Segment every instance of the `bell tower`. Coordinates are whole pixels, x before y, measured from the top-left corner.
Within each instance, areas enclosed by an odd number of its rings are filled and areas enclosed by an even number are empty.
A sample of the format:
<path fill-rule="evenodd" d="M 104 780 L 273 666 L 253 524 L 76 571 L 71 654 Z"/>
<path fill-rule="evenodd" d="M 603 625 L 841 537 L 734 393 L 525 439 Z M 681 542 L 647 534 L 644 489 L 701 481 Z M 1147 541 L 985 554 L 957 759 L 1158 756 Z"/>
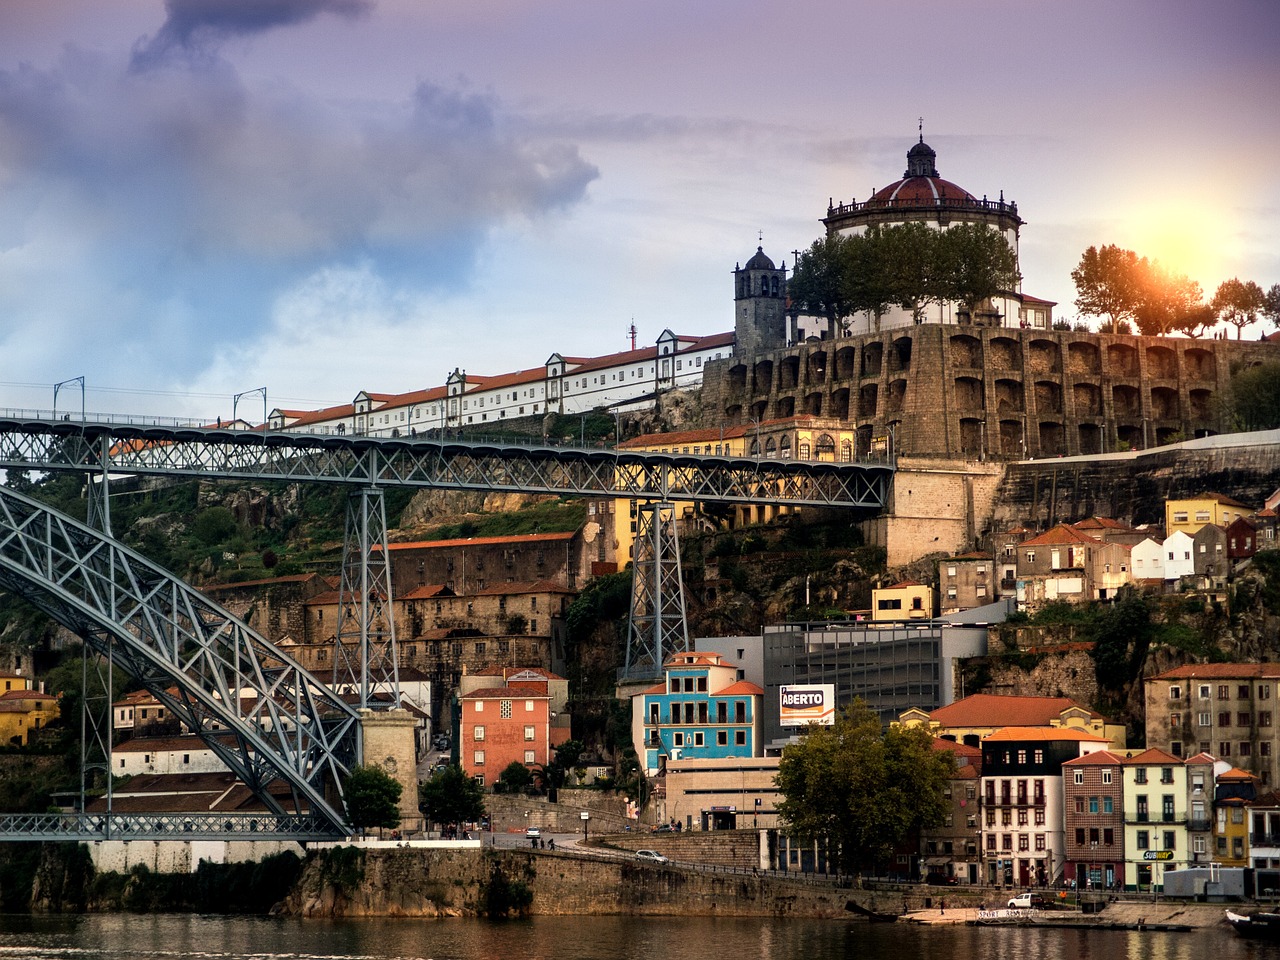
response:
<path fill-rule="evenodd" d="M 761 245 L 743 268 L 735 265 L 735 353 L 742 358 L 786 347 L 786 271 L 785 262 L 778 268 L 764 252 Z"/>

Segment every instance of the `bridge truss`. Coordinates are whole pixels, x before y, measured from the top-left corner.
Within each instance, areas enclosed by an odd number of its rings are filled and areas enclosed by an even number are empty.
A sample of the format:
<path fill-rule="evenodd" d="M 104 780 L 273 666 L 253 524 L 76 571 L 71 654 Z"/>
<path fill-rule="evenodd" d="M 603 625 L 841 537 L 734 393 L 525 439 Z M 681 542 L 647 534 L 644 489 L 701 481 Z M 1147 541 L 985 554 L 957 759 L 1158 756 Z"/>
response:
<path fill-rule="evenodd" d="M 186 728 L 196 733 L 277 817 L 309 818 L 332 834 L 345 833 L 345 816 L 328 798 L 330 789 L 338 796 L 354 755 L 358 713 L 282 651 L 191 587 L 114 539 L 5 487 L 0 487 L 0 584 L 78 634 L 88 646 L 117 663 L 142 682 Z"/>
<path fill-rule="evenodd" d="M 339 484 L 351 489 L 340 603 L 353 611 L 352 627 L 336 639 L 334 688 L 357 692 L 361 706 L 398 704 L 397 665 L 382 490 L 391 486 L 621 498 L 639 501 L 640 536 L 624 678 L 659 676 L 666 655 L 688 646 L 674 517 L 674 503 L 771 504 L 878 512 L 885 504 L 893 469 L 890 463 L 837 463 L 528 446 L 418 438 L 396 439 L 61 420 L 0 419 L 0 467 L 90 474 L 90 522 L 110 530 L 109 477 L 122 475 Z M 313 822 L 343 830 L 343 815 L 326 801 L 323 783 L 336 784 L 359 755 L 355 711 L 283 653 L 185 584 L 104 534 L 4 490 L 0 518 L 0 584 L 25 597 L 136 677 L 194 732 L 233 730 L 235 748 L 206 741 L 278 817 L 311 818 L 277 821 L 303 829 Z M 134 835 L 154 837 L 173 828 L 130 818 Z M 269 789 L 277 780 L 288 785 L 288 807 Z M 98 828 L 96 820 L 81 820 L 70 831 Z M 238 710 L 246 690 L 253 710 Z M 188 820 L 181 833 L 198 829 Z"/>

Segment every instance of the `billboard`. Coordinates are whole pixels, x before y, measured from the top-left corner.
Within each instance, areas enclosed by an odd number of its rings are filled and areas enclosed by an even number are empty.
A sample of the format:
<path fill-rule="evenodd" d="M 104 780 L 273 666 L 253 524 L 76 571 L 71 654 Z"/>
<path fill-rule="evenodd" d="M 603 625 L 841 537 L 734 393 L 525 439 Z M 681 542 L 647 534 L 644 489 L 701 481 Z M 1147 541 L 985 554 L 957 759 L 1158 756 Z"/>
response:
<path fill-rule="evenodd" d="M 811 723 L 817 723 L 823 725 L 833 725 L 835 716 L 835 684 L 830 684 L 780 686 L 780 724 L 784 727 L 806 726 Z"/>

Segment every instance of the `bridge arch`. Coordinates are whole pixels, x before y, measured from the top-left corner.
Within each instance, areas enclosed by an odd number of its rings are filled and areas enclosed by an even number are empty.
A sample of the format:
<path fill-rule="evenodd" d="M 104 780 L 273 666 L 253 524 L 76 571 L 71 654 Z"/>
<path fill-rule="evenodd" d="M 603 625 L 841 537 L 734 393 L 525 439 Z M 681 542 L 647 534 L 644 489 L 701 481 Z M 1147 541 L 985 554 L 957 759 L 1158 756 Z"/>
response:
<path fill-rule="evenodd" d="M 31 603 L 134 676 L 214 752 L 277 815 L 308 815 L 328 822 L 336 832 L 347 832 L 344 813 L 331 801 L 355 759 L 360 720 L 356 711 L 278 648 L 190 586 L 113 538 L 8 488 L 0 486 L 0 585 Z"/>

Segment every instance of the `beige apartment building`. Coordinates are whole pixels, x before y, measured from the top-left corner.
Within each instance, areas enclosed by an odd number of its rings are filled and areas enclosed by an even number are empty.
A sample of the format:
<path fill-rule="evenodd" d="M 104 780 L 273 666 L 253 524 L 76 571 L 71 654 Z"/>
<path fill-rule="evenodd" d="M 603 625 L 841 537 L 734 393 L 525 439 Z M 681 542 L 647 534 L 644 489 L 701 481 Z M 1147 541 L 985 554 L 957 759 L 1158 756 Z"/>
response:
<path fill-rule="evenodd" d="M 1148 746 L 1162 749 L 1176 757 L 1187 757 L 1197 753 L 1207 753 L 1257 777 L 1264 787 L 1276 785 L 1277 691 L 1280 687 L 1280 663 L 1242 664 L 1187 664 L 1145 680 L 1146 739 Z"/>

